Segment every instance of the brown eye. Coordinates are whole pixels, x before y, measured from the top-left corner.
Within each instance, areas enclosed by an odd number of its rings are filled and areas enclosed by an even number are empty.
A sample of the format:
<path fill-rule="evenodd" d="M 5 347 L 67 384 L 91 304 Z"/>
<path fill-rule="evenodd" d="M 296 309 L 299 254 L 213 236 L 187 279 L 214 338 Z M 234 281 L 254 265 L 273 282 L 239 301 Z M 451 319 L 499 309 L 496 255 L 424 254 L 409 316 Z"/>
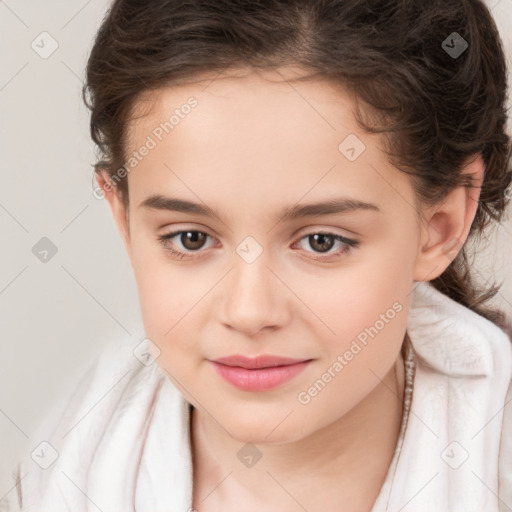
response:
<path fill-rule="evenodd" d="M 180 237 L 180 241 L 185 249 L 193 251 L 199 249 L 203 246 L 207 236 L 205 233 L 198 231 L 183 231 Z"/>
<path fill-rule="evenodd" d="M 360 242 L 358 240 L 350 239 L 334 233 L 324 232 L 326 233 L 318 232 L 314 233 L 311 233 L 300 238 L 298 242 L 294 243 L 292 247 L 294 248 L 297 246 L 310 254 L 325 255 L 312 259 L 316 259 L 320 261 L 327 261 L 327 258 L 334 257 L 341 257 L 349 254 L 354 249 L 358 247 Z M 336 252 L 331 250 L 331 249 L 335 248 L 338 243 Z M 310 249 L 303 247 L 307 245 Z"/>
<path fill-rule="evenodd" d="M 205 252 L 201 250 L 208 238 L 212 238 L 208 234 L 200 231 L 192 230 L 182 230 L 158 236 L 158 239 L 166 250 L 180 258 L 193 257 L 194 253 L 198 253 Z"/>
<path fill-rule="evenodd" d="M 308 240 L 311 247 L 319 252 L 325 252 L 329 250 L 333 247 L 335 241 L 333 235 L 319 233 L 315 234 L 309 235 Z"/>

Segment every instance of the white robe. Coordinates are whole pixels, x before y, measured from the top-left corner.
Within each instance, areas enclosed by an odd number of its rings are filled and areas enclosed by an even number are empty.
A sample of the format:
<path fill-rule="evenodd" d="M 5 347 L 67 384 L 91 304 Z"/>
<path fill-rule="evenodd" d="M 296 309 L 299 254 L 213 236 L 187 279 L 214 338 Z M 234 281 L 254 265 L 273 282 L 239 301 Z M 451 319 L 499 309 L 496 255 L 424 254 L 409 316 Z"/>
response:
<path fill-rule="evenodd" d="M 512 343 L 503 331 L 490 322 L 440 293 L 429 283 L 416 283 L 412 293 L 407 329 L 410 340 L 406 395 L 402 428 L 391 465 L 372 512 L 503 512 L 512 510 Z M 115 341 L 106 347 L 60 410 L 62 414 L 51 418 L 32 441 L 36 452 L 19 457 L 20 483 L 5 499 L 12 511 L 40 512 L 192 512 L 192 464 L 190 442 L 190 409 L 188 403 L 155 362 L 146 366 L 133 355 L 133 347 Z M 59 456 L 46 470 L 39 467 L 53 461 L 54 449 Z"/>

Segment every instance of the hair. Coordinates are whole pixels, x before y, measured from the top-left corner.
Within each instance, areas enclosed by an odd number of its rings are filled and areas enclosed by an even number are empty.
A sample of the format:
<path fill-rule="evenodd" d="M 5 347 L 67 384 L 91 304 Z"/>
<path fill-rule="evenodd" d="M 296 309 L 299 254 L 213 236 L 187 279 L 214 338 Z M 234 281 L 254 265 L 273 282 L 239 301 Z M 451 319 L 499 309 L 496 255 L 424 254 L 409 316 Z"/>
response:
<path fill-rule="evenodd" d="M 470 229 L 468 240 L 482 234 L 489 223 L 501 221 L 509 199 L 507 191 L 512 178 L 510 137 L 506 134 L 507 68 L 499 33 L 487 7 L 480 0 L 265 0 L 114 0 L 97 33 L 87 64 L 83 98 L 91 112 L 90 132 L 102 158 L 95 165 L 95 172 L 106 172 L 111 179 L 126 163 L 126 143 L 129 123 L 137 104 L 146 94 L 169 86 L 182 84 L 211 72 L 220 73 L 230 69 L 277 69 L 282 66 L 299 67 L 314 77 L 340 84 L 356 99 L 356 120 L 368 133 L 381 133 L 391 163 L 410 176 L 419 202 L 429 205 L 437 204 L 456 186 L 473 186 L 462 170 L 468 159 L 481 155 L 486 168 L 476 215 Z M 464 245 L 442 275 L 430 281 L 436 289 L 508 331 L 511 324 L 504 314 L 486 304 L 502 286 L 479 287 L 471 270 L 472 262 Z M 127 207 L 129 198 L 127 180 L 123 179 L 116 189 Z M 468 46 L 460 55 L 447 51 L 455 45 L 454 38 Z"/>

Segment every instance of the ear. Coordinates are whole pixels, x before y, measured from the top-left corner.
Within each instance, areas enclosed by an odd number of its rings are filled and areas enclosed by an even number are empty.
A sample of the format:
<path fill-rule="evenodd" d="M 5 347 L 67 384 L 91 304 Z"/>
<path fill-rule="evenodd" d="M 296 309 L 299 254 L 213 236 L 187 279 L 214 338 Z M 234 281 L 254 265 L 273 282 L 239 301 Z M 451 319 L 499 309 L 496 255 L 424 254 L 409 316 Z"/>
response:
<path fill-rule="evenodd" d="M 438 204 L 423 210 L 423 220 L 420 251 L 416 261 L 414 281 L 430 281 L 440 276 L 454 259 L 462 248 L 467 238 L 478 207 L 481 188 L 484 176 L 484 165 L 481 155 L 477 155 L 464 165 L 462 172 L 471 179 L 471 187 L 458 186 L 454 189 Z"/>
<path fill-rule="evenodd" d="M 131 248 L 129 224 L 129 215 L 127 210 L 124 205 L 121 194 L 112 183 L 107 172 L 104 170 L 98 170 L 96 173 L 96 180 L 103 193 L 105 198 L 108 202 L 113 216 L 121 236 L 124 245 L 131 262 Z"/>

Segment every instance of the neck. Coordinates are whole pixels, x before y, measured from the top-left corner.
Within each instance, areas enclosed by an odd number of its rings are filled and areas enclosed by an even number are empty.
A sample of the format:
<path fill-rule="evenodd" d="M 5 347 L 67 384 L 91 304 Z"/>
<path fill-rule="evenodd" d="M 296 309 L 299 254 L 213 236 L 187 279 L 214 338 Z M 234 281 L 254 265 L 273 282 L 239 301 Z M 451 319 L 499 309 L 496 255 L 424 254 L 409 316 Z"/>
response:
<path fill-rule="evenodd" d="M 263 456 L 253 467 L 245 468 L 237 457 L 237 453 L 244 444 L 228 435 L 209 415 L 198 409 L 192 408 L 191 431 L 194 473 L 194 487 L 195 507 L 199 510 L 205 510 L 204 502 L 216 503 L 227 511 L 227 503 L 239 504 L 243 496 L 253 503 L 271 503 L 273 510 L 278 504 L 283 511 L 290 507 L 291 496 L 309 511 L 341 503 L 352 504 L 344 510 L 370 510 L 378 495 L 393 457 L 400 430 L 402 418 L 405 377 L 403 360 L 401 352 L 395 364 L 381 382 L 351 411 L 328 426 L 296 441 L 283 444 L 256 444 Z"/>

